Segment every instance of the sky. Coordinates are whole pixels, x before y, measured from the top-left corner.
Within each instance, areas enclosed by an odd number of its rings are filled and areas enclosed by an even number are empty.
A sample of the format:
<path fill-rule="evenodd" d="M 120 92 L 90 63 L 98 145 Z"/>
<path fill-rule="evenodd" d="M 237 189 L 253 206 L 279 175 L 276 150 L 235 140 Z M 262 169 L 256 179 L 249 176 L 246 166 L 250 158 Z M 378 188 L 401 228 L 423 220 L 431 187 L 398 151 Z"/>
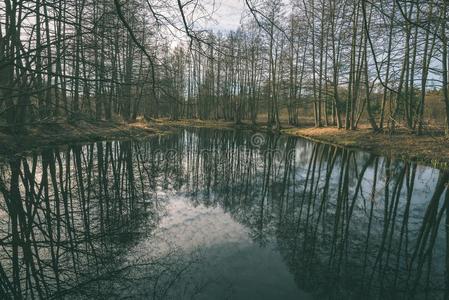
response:
<path fill-rule="evenodd" d="M 215 4 L 215 12 L 213 16 L 213 21 L 207 22 L 206 27 L 215 31 L 226 31 L 235 30 L 239 26 L 242 13 L 246 9 L 244 0 L 216 0 L 214 5 L 212 0 L 208 5 L 211 9 Z"/>

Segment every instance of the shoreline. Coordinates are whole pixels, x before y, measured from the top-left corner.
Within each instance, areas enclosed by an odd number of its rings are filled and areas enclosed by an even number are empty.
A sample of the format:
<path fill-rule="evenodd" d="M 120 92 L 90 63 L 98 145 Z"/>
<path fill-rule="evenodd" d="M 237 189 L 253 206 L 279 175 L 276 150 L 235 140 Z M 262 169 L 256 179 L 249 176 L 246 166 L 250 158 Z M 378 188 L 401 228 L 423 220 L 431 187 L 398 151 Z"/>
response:
<path fill-rule="evenodd" d="M 78 121 L 75 125 L 67 122 L 32 125 L 25 125 L 22 133 L 10 132 L 12 128 L 6 126 L 0 127 L 0 154 L 7 156 L 21 154 L 48 147 L 54 147 L 59 145 L 85 143 L 108 140 L 119 140 L 140 139 L 158 135 L 170 134 L 177 128 L 184 127 L 257 131 L 264 132 L 270 131 L 262 122 L 255 126 L 247 122 L 238 125 L 232 122 L 222 121 L 209 121 L 186 119 L 175 121 L 164 119 L 159 119 L 146 122 L 140 121 L 128 124 L 124 123 L 100 121 Z M 375 133 L 366 127 L 352 131 L 348 131 L 331 127 L 318 128 L 312 127 L 297 127 L 285 126 L 280 130 L 280 134 L 303 138 L 316 142 L 329 144 L 338 147 L 354 150 L 360 150 L 370 152 L 374 154 L 412 162 L 440 169 L 449 170 L 449 139 L 444 136 L 423 135 L 417 136 L 405 131 L 400 131 L 393 135 L 382 133 Z"/>
<path fill-rule="evenodd" d="M 128 124 L 115 122 L 97 121 L 88 121 L 80 120 L 75 123 L 65 122 L 42 124 L 24 125 L 20 132 L 10 132 L 12 128 L 7 126 L 0 127 L 0 155 L 7 156 L 21 155 L 41 149 L 60 146 L 68 144 L 75 145 L 99 141 L 140 139 L 152 136 L 170 133 L 168 129 L 163 131 L 138 124 Z"/>
<path fill-rule="evenodd" d="M 332 127 L 324 127 L 318 128 L 310 126 L 304 127 L 293 127 L 284 125 L 279 134 L 303 138 L 314 142 L 323 143 L 338 147 L 354 150 L 366 151 L 381 156 L 386 156 L 396 159 L 418 163 L 418 164 L 444 170 L 449 170 L 449 138 L 442 135 L 433 135 L 429 134 L 419 136 L 403 130 L 398 130 L 396 134 L 391 135 L 387 133 L 374 133 L 370 128 L 361 128 L 353 131 L 349 131 Z M 255 126 L 246 122 L 239 125 L 234 124 L 233 122 L 192 120 L 182 120 L 178 121 L 161 121 L 174 127 L 219 128 L 236 129 L 258 131 L 270 131 L 262 122 Z"/>

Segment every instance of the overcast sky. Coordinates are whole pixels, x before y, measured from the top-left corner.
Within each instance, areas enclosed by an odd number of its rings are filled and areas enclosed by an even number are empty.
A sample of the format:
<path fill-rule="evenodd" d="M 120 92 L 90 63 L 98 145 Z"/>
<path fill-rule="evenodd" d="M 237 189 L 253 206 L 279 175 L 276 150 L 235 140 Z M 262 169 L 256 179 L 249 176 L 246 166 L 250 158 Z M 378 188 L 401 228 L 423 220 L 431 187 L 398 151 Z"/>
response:
<path fill-rule="evenodd" d="M 245 4 L 244 0 L 215 0 L 215 12 L 213 16 L 214 22 L 208 22 L 207 27 L 216 31 L 224 31 L 235 30 L 239 26 L 242 13 L 245 9 Z"/>

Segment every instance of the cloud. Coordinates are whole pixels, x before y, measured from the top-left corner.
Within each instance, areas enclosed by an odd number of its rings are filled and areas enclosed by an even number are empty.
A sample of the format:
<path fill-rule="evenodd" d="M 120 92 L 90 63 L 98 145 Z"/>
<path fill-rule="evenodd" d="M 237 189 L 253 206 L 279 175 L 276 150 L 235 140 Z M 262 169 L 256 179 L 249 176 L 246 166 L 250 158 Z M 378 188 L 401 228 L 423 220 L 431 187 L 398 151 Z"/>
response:
<path fill-rule="evenodd" d="M 212 2 L 206 4 L 211 10 L 216 9 L 212 17 L 212 21 L 209 21 L 206 25 L 207 28 L 216 31 L 228 31 L 237 29 L 240 24 L 241 15 L 245 7 L 244 0 L 219 0 L 215 1 L 215 4 Z"/>

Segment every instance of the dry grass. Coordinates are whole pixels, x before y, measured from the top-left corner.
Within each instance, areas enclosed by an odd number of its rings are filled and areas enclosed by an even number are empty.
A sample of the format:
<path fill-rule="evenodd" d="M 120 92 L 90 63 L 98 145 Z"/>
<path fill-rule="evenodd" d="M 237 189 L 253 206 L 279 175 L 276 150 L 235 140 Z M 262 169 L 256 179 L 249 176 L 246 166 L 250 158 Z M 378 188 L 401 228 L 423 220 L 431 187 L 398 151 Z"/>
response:
<path fill-rule="evenodd" d="M 21 128 L 5 126 L 0 127 L 0 154 L 17 154 L 42 148 L 65 144 L 73 144 L 106 140 L 136 139 L 146 137 L 157 134 L 162 134 L 162 132 L 156 128 L 151 128 L 147 125 L 140 123 L 131 124 L 96 121 L 84 121 L 82 120 L 72 124 L 65 122 L 27 125 Z"/>
<path fill-rule="evenodd" d="M 158 134 L 165 134 L 173 131 L 173 127 L 194 127 L 199 128 L 267 130 L 263 123 L 254 128 L 248 121 L 238 126 L 231 122 L 221 121 L 209 121 L 185 119 L 176 121 L 165 119 L 159 119 L 148 122 L 142 120 L 129 124 L 123 123 L 80 121 L 75 124 L 63 123 L 56 123 L 24 126 L 19 133 L 14 128 L 5 126 L 0 127 L 0 153 L 7 154 L 14 154 L 39 148 L 65 144 L 71 144 L 103 140 L 136 139 Z M 416 161 L 428 165 L 444 169 L 449 169 L 449 139 L 441 135 L 431 135 L 417 136 L 405 130 L 400 130 L 394 135 L 379 133 L 373 133 L 366 125 L 355 131 L 340 130 L 336 128 L 315 128 L 311 127 L 295 128 L 284 126 L 281 132 L 287 135 L 298 136 L 312 140 L 349 148 L 366 150 L 378 154 L 406 160 Z"/>
<path fill-rule="evenodd" d="M 363 128 L 353 131 L 340 130 L 336 128 L 303 128 L 305 129 L 290 128 L 282 131 L 286 134 L 303 137 L 313 140 L 351 148 L 366 150 L 377 154 L 410 161 L 415 161 L 423 164 L 445 169 L 449 169 L 449 139 L 441 135 L 436 136 L 428 135 L 418 136 L 406 131 L 399 131 L 393 135 L 381 133 L 375 133 L 367 128 Z"/>
<path fill-rule="evenodd" d="M 167 118 L 158 118 L 160 119 L 153 120 L 147 123 L 151 127 L 163 128 L 168 127 L 185 127 L 206 128 L 235 128 L 235 123 L 221 120 L 211 120 L 189 119 L 180 119 L 175 121 Z"/>
<path fill-rule="evenodd" d="M 406 130 L 400 129 L 393 135 L 382 133 L 374 133 L 368 126 L 362 124 L 358 130 L 350 131 L 334 128 L 317 128 L 313 127 L 295 128 L 284 125 L 281 133 L 288 135 L 301 137 L 315 141 L 327 143 L 336 146 L 369 151 L 376 154 L 404 160 L 418 162 L 422 164 L 444 169 L 449 169 L 449 139 L 441 134 L 434 135 L 430 134 L 418 136 Z M 175 127 L 229 128 L 266 130 L 266 126 L 261 123 L 255 129 L 249 122 L 245 122 L 237 127 L 233 122 L 217 121 L 187 120 L 172 121 L 165 119 L 158 119 L 150 127 L 165 125 Z"/>

